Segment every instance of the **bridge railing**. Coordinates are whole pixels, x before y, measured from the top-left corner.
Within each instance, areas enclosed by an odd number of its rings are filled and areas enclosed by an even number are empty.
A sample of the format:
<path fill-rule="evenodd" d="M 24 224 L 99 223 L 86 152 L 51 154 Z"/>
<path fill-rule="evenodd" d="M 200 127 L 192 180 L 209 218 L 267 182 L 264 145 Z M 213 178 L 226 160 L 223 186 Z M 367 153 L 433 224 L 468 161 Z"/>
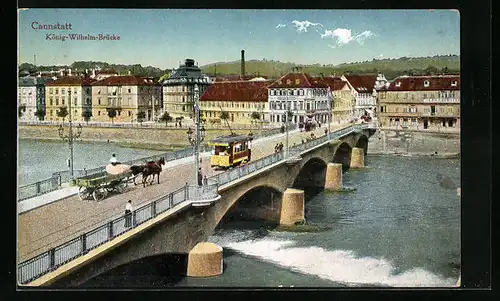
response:
<path fill-rule="evenodd" d="M 60 171 L 52 174 L 52 177 L 47 179 L 30 184 L 21 186 L 18 189 L 18 202 L 59 189 L 62 183 L 70 182 L 71 176 L 69 171 Z M 138 165 L 150 161 L 155 161 L 163 157 L 165 158 L 165 162 L 168 162 L 188 157 L 193 155 L 193 147 L 188 147 L 180 150 L 166 152 L 156 155 L 127 161 L 122 163 L 129 165 Z M 99 173 L 105 171 L 105 166 L 88 169 L 78 169 L 74 170 L 74 177 L 86 176 Z M 275 128 L 266 131 L 255 133 L 254 136 L 256 139 L 279 134 L 281 130 L 280 128 Z M 200 152 L 209 152 L 213 149 L 207 145 L 200 145 Z M 297 125 L 290 125 L 289 129 L 292 130 L 296 129 Z"/>
<path fill-rule="evenodd" d="M 206 186 L 200 187 L 186 184 L 184 187 L 137 208 L 128 216 L 122 215 L 98 227 L 35 257 L 22 262 L 18 266 L 18 281 L 22 284 L 28 283 L 56 269 L 62 265 L 86 253 L 153 218 L 173 207 L 187 200 L 206 200 L 207 197 L 216 198 L 218 194 L 218 187 L 283 160 L 284 156 L 283 152 L 278 152 L 245 165 L 210 177 Z M 303 144 L 291 148 L 297 153 L 319 145 L 329 140 L 336 139 L 358 129 L 367 128 L 367 125 L 354 125 L 321 137 Z"/>
<path fill-rule="evenodd" d="M 129 216 L 122 215 L 94 229 L 84 233 L 50 250 L 23 262 L 18 265 L 18 279 L 19 283 L 24 284 L 28 283 L 56 269 L 62 265 L 76 258 L 84 255 L 90 251 L 126 232 L 136 227 L 183 202 L 187 200 L 191 201 L 204 197 L 211 197 L 216 198 L 218 185 L 215 181 L 209 180 L 208 184 L 202 187 L 187 185 L 175 191 L 137 208 Z"/>

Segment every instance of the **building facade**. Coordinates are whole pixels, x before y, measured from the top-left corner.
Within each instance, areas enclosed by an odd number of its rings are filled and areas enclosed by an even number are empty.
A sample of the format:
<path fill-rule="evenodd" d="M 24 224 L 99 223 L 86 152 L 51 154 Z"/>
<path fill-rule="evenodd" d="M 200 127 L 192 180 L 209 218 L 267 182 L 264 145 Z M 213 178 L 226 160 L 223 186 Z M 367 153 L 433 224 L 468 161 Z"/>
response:
<path fill-rule="evenodd" d="M 200 98 L 200 109 L 208 124 L 220 124 L 226 122 L 220 118 L 223 111 L 227 112 L 229 116 L 228 122 L 238 124 L 259 124 L 264 123 L 268 120 L 267 109 L 267 103 L 268 99 L 267 86 L 271 83 L 266 81 L 236 81 L 232 82 L 228 81 L 222 82 L 214 82 Z"/>
<path fill-rule="evenodd" d="M 84 114 L 92 109 L 92 100 L 91 85 L 93 79 L 76 76 L 65 76 L 49 82 L 45 85 L 46 105 L 46 113 L 45 120 L 56 121 L 63 121 L 63 119 L 63 118 L 57 116 L 57 111 L 64 107 L 67 109 L 73 121 L 85 121 Z M 69 110 L 70 102 L 71 100 L 71 111 Z M 64 120 L 68 120 L 69 116 L 66 116 Z"/>
<path fill-rule="evenodd" d="M 280 123 L 284 122 L 283 117 L 287 110 L 293 111 L 293 115 L 290 121 L 296 124 L 306 122 L 314 122 L 327 123 L 330 112 L 330 104 L 331 98 L 328 92 L 328 85 L 320 78 L 313 78 L 308 74 L 301 72 L 291 72 L 278 79 L 268 86 L 268 96 L 269 118 L 271 123 Z"/>
<path fill-rule="evenodd" d="M 163 110 L 168 113 L 173 117 L 181 117 L 190 118 L 193 116 L 194 94 L 194 87 L 197 83 L 200 95 L 202 95 L 206 91 L 212 82 L 212 80 L 202 74 L 200 69 L 197 65 L 196 67 L 193 59 L 186 59 L 185 64 L 180 65 L 178 69 L 173 70 L 169 77 L 163 81 L 162 85 L 163 103 Z"/>
<path fill-rule="evenodd" d="M 379 74 L 380 75 L 344 75 L 340 78 L 347 82 L 352 92 L 355 99 L 354 114 L 356 119 L 366 114 L 367 115 L 372 117 L 376 117 L 377 102 L 377 88 L 381 89 L 382 88 L 387 85 L 388 82 L 383 75 Z"/>
<path fill-rule="evenodd" d="M 347 82 L 340 77 L 324 77 L 323 80 L 328 84 L 330 96 L 333 101 L 331 109 L 332 109 L 332 123 L 337 124 L 349 123 L 354 117 L 354 113 L 355 99 L 351 90 Z"/>
<path fill-rule="evenodd" d="M 53 80 L 52 78 L 42 77 L 38 77 L 27 76 L 19 78 L 18 93 L 19 119 L 25 121 L 34 121 L 43 120 L 46 116 L 37 116 L 36 112 L 39 110 L 45 112 L 46 108 L 45 99 L 45 84 Z"/>
<path fill-rule="evenodd" d="M 442 75 L 440 76 L 402 76 L 397 78 L 386 88 L 379 91 L 379 101 L 378 108 L 380 119 L 380 125 L 385 128 L 408 128 L 418 130 L 459 130 L 460 126 L 460 75 Z"/>
<path fill-rule="evenodd" d="M 144 112 L 145 115 L 142 121 L 150 121 L 160 117 L 161 105 L 161 85 L 155 83 L 152 78 L 129 75 L 123 76 L 111 76 L 92 83 L 92 120 L 103 122 L 133 122 L 140 121 L 138 117 L 139 112 Z M 116 115 L 114 118 L 110 118 L 108 112 L 115 109 Z"/>

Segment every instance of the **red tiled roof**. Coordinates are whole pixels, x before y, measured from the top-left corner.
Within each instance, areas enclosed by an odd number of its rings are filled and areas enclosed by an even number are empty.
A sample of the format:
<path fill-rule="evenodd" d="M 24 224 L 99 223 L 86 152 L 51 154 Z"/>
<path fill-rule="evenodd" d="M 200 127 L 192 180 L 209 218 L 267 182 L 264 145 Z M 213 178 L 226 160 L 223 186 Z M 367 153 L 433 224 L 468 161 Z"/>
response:
<path fill-rule="evenodd" d="M 225 75 L 227 76 L 216 77 L 215 82 L 235 81 L 246 81 L 250 80 L 254 78 L 261 77 L 267 79 L 268 79 L 268 77 L 259 75 L 260 76 L 254 75 L 247 75 L 243 76 L 239 75 Z"/>
<path fill-rule="evenodd" d="M 326 88 L 329 86 L 320 78 L 315 78 L 306 73 L 288 73 L 279 79 L 273 82 L 268 88 Z"/>
<path fill-rule="evenodd" d="M 46 84 L 46 86 L 74 86 L 91 85 L 94 80 L 90 78 L 86 77 L 72 76 L 66 76 L 57 79 L 51 82 Z"/>
<path fill-rule="evenodd" d="M 438 76 L 405 76 L 397 77 L 384 91 L 417 91 L 434 90 L 432 91 L 441 90 L 460 90 L 460 75 L 442 75 Z M 429 84 L 427 87 L 423 84 L 428 80 Z M 456 86 L 451 84 L 456 81 Z"/>
<path fill-rule="evenodd" d="M 324 77 L 322 78 L 325 83 L 330 87 L 331 91 L 341 90 L 347 83 L 347 82 L 342 80 L 341 77 L 334 77 L 330 76 L 328 77 Z"/>
<path fill-rule="evenodd" d="M 123 86 L 150 85 L 156 85 L 155 81 L 151 78 L 147 78 L 133 75 L 125 75 L 121 76 L 111 76 L 95 82 L 91 85 L 98 86 Z"/>
<path fill-rule="evenodd" d="M 211 85 L 200 98 L 200 101 L 244 101 L 267 102 L 268 96 L 267 86 L 271 83 L 267 81 L 258 81 L 254 82 L 246 81 L 234 81 L 232 82 L 216 82 Z"/>
<path fill-rule="evenodd" d="M 352 87 L 359 93 L 372 93 L 376 83 L 377 75 L 345 75 L 345 77 Z"/>

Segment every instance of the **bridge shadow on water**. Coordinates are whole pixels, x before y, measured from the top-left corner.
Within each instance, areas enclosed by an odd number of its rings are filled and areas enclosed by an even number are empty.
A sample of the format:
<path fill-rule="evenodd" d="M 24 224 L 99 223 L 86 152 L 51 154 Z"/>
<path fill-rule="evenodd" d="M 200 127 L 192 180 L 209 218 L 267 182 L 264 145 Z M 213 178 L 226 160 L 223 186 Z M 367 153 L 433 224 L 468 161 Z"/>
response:
<path fill-rule="evenodd" d="M 121 288 L 152 288 L 173 287 L 185 278 L 187 267 L 187 254 L 167 254 L 163 255 L 144 258 L 115 268 L 95 277 L 83 284 L 76 288 L 108 288 L 112 289 Z"/>

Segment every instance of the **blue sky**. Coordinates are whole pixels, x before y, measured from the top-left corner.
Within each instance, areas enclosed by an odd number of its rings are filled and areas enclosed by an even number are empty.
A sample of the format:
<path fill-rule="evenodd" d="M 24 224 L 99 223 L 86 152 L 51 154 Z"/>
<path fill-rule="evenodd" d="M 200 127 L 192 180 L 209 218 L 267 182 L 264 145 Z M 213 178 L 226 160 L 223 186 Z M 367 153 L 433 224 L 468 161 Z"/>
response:
<path fill-rule="evenodd" d="M 245 49 L 246 60 L 263 59 L 304 64 L 335 64 L 385 58 L 409 57 L 460 53 L 460 19 L 458 11 L 444 10 L 209 10 L 135 9 L 31 9 L 19 11 L 19 62 L 32 62 L 35 53 L 37 65 L 70 64 L 75 61 L 105 61 L 109 63 L 150 65 L 161 68 L 173 68 L 186 58 L 193 58 L 201 65 L 222 61 L 240 60 L 240 50 Z M 46 34 L 112 34 L 120 36 L 120 41 L 65 40 L 47 40 Z M 72 30 L 33 30 L 32 22 L 41 24 L 72 23 Z"/>

